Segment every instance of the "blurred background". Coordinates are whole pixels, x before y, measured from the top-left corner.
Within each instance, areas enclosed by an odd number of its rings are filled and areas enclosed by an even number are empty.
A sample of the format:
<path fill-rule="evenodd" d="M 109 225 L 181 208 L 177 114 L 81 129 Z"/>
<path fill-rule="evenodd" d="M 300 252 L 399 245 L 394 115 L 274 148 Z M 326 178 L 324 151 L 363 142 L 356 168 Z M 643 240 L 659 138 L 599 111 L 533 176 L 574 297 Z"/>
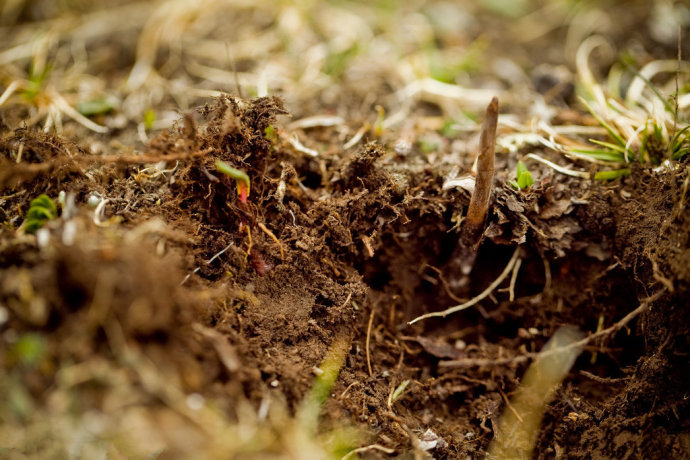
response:
<path fill-rule="evenodd" d="M 690 9 L 685 2 L 663 1 L 480 0 L 474 1 L 301 1 L 179 0 L 134 2 L 65 0 L 61 1 L 5 0 L 0 7 L 0 88 L 4 92 L 0 112 L 10 128 L 22 123 L 63 127 L 65 119 L 76 119 L 91 132 L 114 131 L 145 142 L 149 131 L 168 127 L 184 111 L 223 91 L 248 97 L 276 94 L 282 96 L 295 119 L 319 113 L 338 115 L 354 128 L 386 111 L 387 128 L 398 126 L 416 105 L 461 126 L 470 124 L 492 94 L 498 94 L 509 112 L 526 115 L 538 111 L 540 116 L 555 116 L 546 108 L 573 106 L 579 85 L 577 57 L 580 49 L 595 80 L 622 97 L 636 72 L 652 61 L 665 61 L 652 77 L 662 91 L 673 91 L 680 29 L 690 24 Z M 683 55 L 688 56 L 690 40 L 681 39 Z M 583 42 L 594 35 L 597 39 L 582 49 Z"/>

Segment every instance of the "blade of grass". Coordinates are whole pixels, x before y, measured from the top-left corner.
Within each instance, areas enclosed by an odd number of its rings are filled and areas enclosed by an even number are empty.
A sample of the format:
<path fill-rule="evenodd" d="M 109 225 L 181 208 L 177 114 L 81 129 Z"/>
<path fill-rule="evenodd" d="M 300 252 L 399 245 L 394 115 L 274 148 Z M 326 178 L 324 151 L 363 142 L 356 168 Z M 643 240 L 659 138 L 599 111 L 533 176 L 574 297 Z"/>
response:
<path fill-rule="evenodd" d="M 673 154 L 672 159 L 674 160 L 678 160 L 690 152 L 690 147 L 686 147 L 682 149 L 681 149 Z"/>
<path fill-rule="evenodd" d="M 658 98 L 663 104 L 665 108 L 669 113 L 674 114 L 675 112 L 674 108 L 670 104 L 663 96 L 652 82 L 643 75 L 636 69 L 631 65 L 623 60 L 619 61 L 626 67 L 626 69 L 642 80 L 646 85 Z"/>
<path fill-rule="evenodd" d="M 588 149 L 569 149 L 568 153 L 579 155 L 583 155 L 589 157 L 593 159 L 611 162 L 621 163 L 625 163 L 624 157 L 621 153 L 608 150 Z"/>
<path fill-rule="evenodd" d="M 615 144 L 607 142 L 594 139 L 589 139 L 589 141 L 597 145 L 608 148 L 608 149 L 625 154 L 626 149 Z"/>
<path fill-rule="evenodd" d="M 343 334 L 335 338 L 321 364 L 320 368 L 323 372 L 317 376 L 309 393 L 302 402 L 297 414 L 297 420 L 300 426 L 304 431 L 312 436 L 316 434 L 318 427 L 318 421 L 321 410 L 324 404 L 329 397 L 334 384 L 344 363 L 351 346 L 351 336 L 348 334 Z"/>
<path fill-rule="evenodd" d="M 621 177 L 628 176 L 630 173 L 630 169 L 626 168 L 626 169 L 613 170 L 609 171 L 601 171 L 596 173 L 594 178 L 598 180 L 612 180 Z"/>
<path fill-rule="evenodd" d="M 584 98 L 580 97 L 581 102 L 584 104 L 587 109 L 607 131 L 612 138 L 622 147 L 624 148 L 626 143 L 622 137 L 617 133 L 615 129 L 600 116 L 594 109 Z"/>
<path fill-rule="evenodd" d="M 674 135 L 669 145 L 673 158 L 675 159 L 676 154 L 681 148 L 684 142 L 687 141 L 690 136 L 690 125 L 688 125 Z M 689 134 L 683 137 L 686 132 L 689 132 Z"/>

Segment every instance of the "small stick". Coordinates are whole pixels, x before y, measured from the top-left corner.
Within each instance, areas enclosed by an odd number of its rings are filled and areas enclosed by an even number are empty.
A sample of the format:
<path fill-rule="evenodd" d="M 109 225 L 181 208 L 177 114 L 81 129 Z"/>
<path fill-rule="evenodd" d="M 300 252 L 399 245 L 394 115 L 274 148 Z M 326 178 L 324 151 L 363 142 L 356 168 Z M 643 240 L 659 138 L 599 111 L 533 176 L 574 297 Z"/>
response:
<path fill-rule="evenodd" d="M 517 278 L 522 261 L 522 259 L 518 259 L 514 266 L 513 271 L 510 282 L 509 293 L 509 302 L 513 302 L 515 298 L 515 287 Z"/>
<path fill-rule="evenodd" d="M 273 232 L 270 231 L 264 224 L 259 222 L 258 225 L 263 232 L 265 233 L 278 245 L 281 256 L 281 261 L 285 262 L 284 261 L 284 251 L 282 245 L 278 239 Z"/>
<path fill-rule="evenodd" d="M 187 160 L 205 156 L 214 151 L 212 147 L 199 151 L 165 155 L 161 154 L 157 155 L 82 155 L 72 157 L 69 163 L 65 163 L 65 158 L 60 157 L 56 159 L 50 160 L 40 163 L 22 163 L 2 169 L 0 175 L 0 187 L 11 181 L 18 183 L 23 182 L 21 175 L 37 175 L 47 173 L 56 168 L 64 166 L 79 166 L 84 164 L 95 163 L 106 164 L 110 163 L 119 164 L 130 164 L 155 163 L 162 161 Z"/>
<path fill-rule="evenodd" d="M 249 256 L 250 256 L 251 250 L 253 246 L 252 236 L 251 235 L 251 231 L 248 225 L 245 225 L 247 235 L 248 239 L 248 245 L 245 257 L 245 262 L 247 261 Z"/>
<path fill-rule="evenodd" d="M 366 340 L 366 355 L 368 371 L 370 377 L 373 377 L 373 373 L 371 364 L 370 355 L 370 342 L 371 332 L 375 310 L 372 310 L 370 316 L 368 324 Z"/>
<path fill-rule="evenodd" d="M 528 353 L 514 357 L 498 359 L 470 358 L 455 360 L 443 361 L 439 362 L 439 367 L 451 367 L 455 368 L 460 367 L 464 368 L 469 367 L 484 367 L 519 364 L 535 358 L 544 357 L 563 352 L 572 349 L 586 346 L 597 339 L 614 334 L 627 325 L 628 323 L 648 309 L 652 303 L 659 299 L 668 290 L 664 287 L 652 295 L 641 301 L 640 305 L 610 327 L 594 333 L 582 339 L 564 346 L 555 348 L 541 353 Z"/>
<path fill-rule="evenodd" d="M 487 108 L 480 135 L 480 151 L 477 161 L 477 172 L 475 188 L 473 192 L 465 220 L 463 224 L 463 229 L 460 241 L 469 247 L 477 247 L 484 227 L 485 218 L 488 210 L 494 174 L 494 165 L 496 134 L 499 106 L 498 97 L 493 97 Z"/>

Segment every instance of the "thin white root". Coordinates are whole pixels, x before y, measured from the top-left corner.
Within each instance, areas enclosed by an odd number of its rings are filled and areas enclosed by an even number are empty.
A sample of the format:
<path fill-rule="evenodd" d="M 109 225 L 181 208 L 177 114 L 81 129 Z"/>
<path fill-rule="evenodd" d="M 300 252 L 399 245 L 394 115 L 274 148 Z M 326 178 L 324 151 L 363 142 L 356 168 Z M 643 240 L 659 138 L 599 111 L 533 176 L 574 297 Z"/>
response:
<path fill-rule="evenodd" d="M 376 444 L 371 445 L 355 449 L 351 451 L 347 455 L 343 456 L 341 460 L 347 460 L 352 458 L 356 455 L 374 450 L 376 450 L 384 453 L 390 455 L 395 453 L 395 450 Z"/>
<path fill-rule="evenodd" d="M 472 358 L 468 358 L 456 360 L 442 361 L 439 364 L 440 367 L 488 367 L 519 364 L 537 358 L 542 358 L 577 348 L 587 346 L 595 340 L 608 336 L 618 331 L 624 327 L 635 318 L 644 312 L 668 290 L 664 287 L 652 295 L 641 301 L 639 306 L 613 325 L 605 329 L 596 332 L 568 345 L 563 346 L 541 351 L 540 353 L 527 353 L 513 357 L 498 359 Z"/>
<path fill-rule="evenodd" d="M 322 115 L 317 115 L 300 119 L 291 123 L 286 127 L 290 130 L 299 129 L 297 128 L 306 129 L 320 127 L 328 127 L 341 125 L 345 122 L 343 118 L 338 116 Z"/>
<path fill-rule="evenodd" d="M 518 259 L 514 266 L 510 282 L 509 293 L 509 301 L 514 301 L 515 297 L 515 287 L 520 267 L 522 263 L 522 259 Z"/>
<path fill-rule="evenodd" d="M 16 81 L 11 82 L 0 97 L 0 106 L 2 106 L 20 86 L 20 82 Z"/>
<path fill-rule="evenodd" d="M 529 153 L 524 157 L 535 160 L 550 167 L 556 171 L 562 174 L 568 175 L 574 177 L 585 178 L 589 178 L 589 173 L 582 171 L 577 171 L 567 168 L 560 166 L 533 153 Z"/>
<path fill-rule="evenodd" d="M 440 312 L 434 312 L 422 315 L 412 320 L 407 324 L 411 325 L 419 321 L 434 317 L 445 317 L 449 315 L 466 309 L 471 307 L 490 295 L 508 276 L 519 259 L 520 247 L 517 247 L 513 255 L 501 274 L 480 294 L 466 302 L 455 306 Z"/>
<path fill-rule="evenodd" d="M 311 157 L 318 157 L 320 153 L 303 145 L 299 140 L 296 135 L 295 135 L 288 138 L 288 141 L 293 148 L 297 151 L 305 154 Z"/>
<path fill-rule="evenodd" d="M 55 106 L 63 113 L 92 131 L 103 134 L 109 131 L 107 127 L 98 124 L 85 117 L 67 103 L 63 97 L 58 94 L 54 94 L 53 97 Z"/>
<path fill-rule="evenodd" d="M 355 134 L 348 142 L 344 144 L 343 148 L 347 150 L 351 148 L 357 144 L 361 140 L 364 135 L 370 128 L 369 124 L 365 123 Z"/>

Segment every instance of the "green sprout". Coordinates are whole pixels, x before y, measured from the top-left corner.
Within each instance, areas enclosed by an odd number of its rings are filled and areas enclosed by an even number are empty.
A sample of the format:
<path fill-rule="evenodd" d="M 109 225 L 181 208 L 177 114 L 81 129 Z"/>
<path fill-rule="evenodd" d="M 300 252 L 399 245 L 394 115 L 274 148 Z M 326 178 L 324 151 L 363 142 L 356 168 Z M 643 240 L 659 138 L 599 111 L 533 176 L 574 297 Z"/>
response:
<path fill-rule="evenodd" d="M 154 110 L 150 108 L 146 110 L 144 114 L 143 119 L 144 126 L 146 130 L 151 130 L 156 119 L 156 114 Z"/>
<path fill-rule="evenodd" d="M 450 139 L 455 138 L 460 134 L 460 130 L 458 128 L 458 124 L 453 120 L 446 120 L 443 124 L 439 131 L 443 137 L 450 138 Z"/>
<path fill-rule="evenodd" d="M 341 77 L 347 68 L 349 62 L 359 54 L 361 53 L 361 49 L 358 43 L 354 43 L 349 47 L 340 51 L 330 51 L 325 60 L 324 65 L 324 73 L 336 79 Z"/>
<path fill-rule="evenodd" d="M 315 439 L 319 429 L 319 416 L 324 405 L 331 396 L 332 390 L 351 347 L 351 337 L 346 334 L 336 337 L 330 346 L 319 368 L 321 372 L 316 377 L 310 391 L 302 402 L 296 414 L 297 429 L 297 438 Z M 341 458 L 355 447 L 357 436 L 355 432 L 343 428 L 339 428 L 329 433 L 324 440 L 324 446 L 333 453 L 333 458 Z"/>
<path fill-rule="evenodd" d="M 440 146 L 438 140 L 434 138 L 430 137 L 423 137 L 418 141 L 421 151 L 424 153 L 430 153 L 434 152 L 438 150 Z"/>
<path fill-rule="evenodd" d="M 247 198 L 250 192 L 250 181 L 249 177 L 245 172 L 232 167 L 220 160 L 216 160 L 215 166 L 218 171 L 235 180 L 236 182 L 237 192 L 243 204 L 247 202 Z"/>
<path fill-rule="evenodd" d="M 686 126 L 675 134 L 669 145 L 670 155 L 673 160 L 678 160 L 680 159 L 690 152 L 690 125 Z"/>
<path fill-rule="evenodd" d="M 32 64 L 30 71 L 27 84 L 22 92 L 23 97 L 28 101 L 34 101 L 41 91 L 45 82 L 50 74 L 51 68 L 50 66 L 46 66 L 42 71 L 37 71 L 35 67 Z"/>
<path fill-rule="evenodd" d="M 269 125 L 264 129 L 265 139 L 272 142 L 276 137 L 275 129 L 273 125 Z"/>
<path fill-rule="evenodd" d="M 384 130 L 383 124 L 385 120 L 385 110 L 382 106 L 378 105 L 375 108 L 377 112 L 377 116 L 376 120 L 374 124 L 374 132 L 375 136 L 380 137 L 383 133 L 383 128 Z"/>
<path fill-rule="evenodd" d="M 516 175 L 516 180 L 509 183 L 519 190 L 527 189 L 535 182 L 526 166 L 522 161 L 518 161 Z"/>
<path fill-rule="evenodd" d="M 116 108 L 117 101 L 114 97 L 99 97 L 90 100 L 78 103 L 76 107 L 78 112 L 85 116 L 91 116 L 102 115 L 112 111 Z"/>
<path fill-rule="evenodd" d="M 614 170 L 600 171 L 594 174 L 594 179 L 599 180 L 612 180 L 621 177 L 625 177 L 630 175 L 630 168 L 625 168 L 623 169 Z"/>
<path fill-rule="evenodd" d="M 46 347 L 45 340 L 39 334 L 25 334 L 20 337 L 14 345 L 13 350 L 16 359 L 22 364 L 29 367 L 34 367 L 38 365 L 45 356 Z"/>
<path fill-rule="evenodd" d="M 394 402 L 402 395 L 409 384 L 411 380 L 408 379 L 404 380 L 398 385 L 390 396 L 389 401 L 389 406 Z"/>
<path fill-rule="evenodd" d="M 31 201 L 29 210 L 26 217 L 25 224 L 25 233 L 34 233 L 44 225 L 49 220 L 51 220 L 57 217 L 57 207 L 50 197 L 44 194 L 42 194 Z"/>

